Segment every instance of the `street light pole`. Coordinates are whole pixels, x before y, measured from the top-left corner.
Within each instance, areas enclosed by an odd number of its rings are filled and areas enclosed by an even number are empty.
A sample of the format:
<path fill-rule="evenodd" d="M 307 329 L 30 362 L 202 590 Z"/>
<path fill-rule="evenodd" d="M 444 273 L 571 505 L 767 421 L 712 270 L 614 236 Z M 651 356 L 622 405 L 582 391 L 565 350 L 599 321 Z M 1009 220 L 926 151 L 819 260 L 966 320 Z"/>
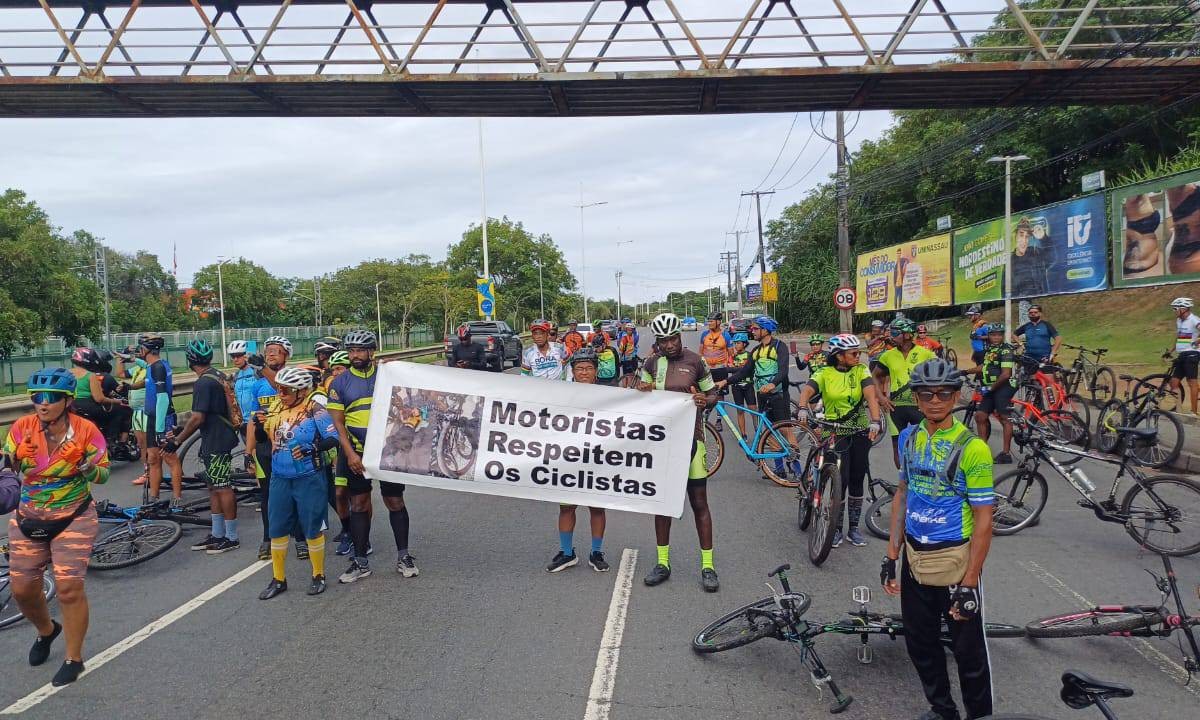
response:
<path fill-rule="evenodd" d="M 380 281 L 374 284 L 375 289 L 377 316 L 377 327 L 378 333 L 379 349 L 383 350 L 383 338 L 381 316 L 381 309 L 379 288 L 383 283 L 385 281 Z"/>
<path fill-rule="evenodd" d="M 486 280 L 490 280 L 487 216 L 486 203 L 485 163 L 484 150 L 483 127 L 482 116 L 478 120 L 478 138 L 480 169 L 480 180 L 482 226 L 482 246 L 483 276 Z M 493 316 L 489 313 L 485 316 L 485 320 L 491 320 Z"/>
<path fill-rule="evenodd" d="M 218 262 L 217 266 L 220 313 L 220 324 L 221 328 L 223 365 L 228 368 L 229 363 L 228 359 L 225 317 L 225 307 L 223 297 L 223 279 L 222 268 L 223 264 L 230 262 L 231 259 L 218 257 Z"/>
<path fill-rule="evenodd" d="M 540 318 L 545 319 L 544 297 L 543 282 L 543 266 L 541 258 L 538 259 L 539 281 L 540 316 Z"/>
<path fill-rule="evenodd" d="M 608 204 L 606 200 L 584 204 L 583 199 L 583 185 L 580 181 L 580 204 L 576 206 L 580 211 L 581 262 L 581 286 L 583 298 L 584 322 L 589 323 L 588 299 L 586 285 L 586 244 L 584 224 L 584 209 Z"/>
<path fill-rule="evenodd" d="M 1005 166 L 1005 200 L 1004 245 L 1005 249 L 1004 292 L 1005 342 L 1012 343 L 1012 251 L 1010 245 L 1012 241 L 1011 220 L 1011 175 L 1012 163 L 1031 159 L 1027 155 L 996 156 L 989 158 L 988 162 L 1003 162 Z"/>

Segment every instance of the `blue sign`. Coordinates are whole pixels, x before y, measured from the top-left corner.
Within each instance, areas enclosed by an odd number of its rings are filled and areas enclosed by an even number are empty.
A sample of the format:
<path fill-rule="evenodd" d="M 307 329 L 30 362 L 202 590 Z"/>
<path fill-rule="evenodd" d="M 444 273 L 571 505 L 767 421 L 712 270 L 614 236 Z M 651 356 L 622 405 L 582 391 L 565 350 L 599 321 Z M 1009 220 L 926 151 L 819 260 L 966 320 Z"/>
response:
<path fill-rule="evenodd" d="M 1104 193 L 1099 193 L 1070 201 L 1013 214 L 1012 219 L 1013 238 L 1010 247 L 1012 254 L 1012 290 L 1014 298 L 1085 292 L 1106 289 L 1108 279 L 1106 213 Z"/>
<path fill-rule="evenodd" d="M 482 312 L 486 315 L 491 315 L 493 308 L 493 304 L 492 300 L 488 299 L 484 299 L 480 301 L 480 308 Z"/>
<path fill-rule="evenodd" d="M 746 302 L 757 302 L 761 300 L 762 296 L 761 285 L 756 283 L 754 284 L 748 284 L 745 286 Z"/>

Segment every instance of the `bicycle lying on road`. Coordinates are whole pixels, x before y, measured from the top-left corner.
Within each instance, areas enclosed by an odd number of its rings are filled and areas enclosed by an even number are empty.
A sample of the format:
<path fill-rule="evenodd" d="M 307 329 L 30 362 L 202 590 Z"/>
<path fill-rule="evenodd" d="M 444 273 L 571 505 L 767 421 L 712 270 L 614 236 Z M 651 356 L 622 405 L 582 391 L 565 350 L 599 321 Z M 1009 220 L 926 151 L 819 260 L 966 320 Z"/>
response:
<path fill-rule="evenodd" d="M 0 537 L 0 629 L 8 627 L 21 621 L 24 617 L 18 607 L 10 589 L 9 563 L 9 546 L 7 537 Z M 56 593 L 56 585 L 52 571 L 43 574 L 43 593 L 47 601 L 53 598 Z"/>
<path fill-rule="evenodd" d="M 893 640 L 904 635 L 904 623 L 900 615 L 871 612 L 868 608 L 871 595 L 869 588 L 859 586 L 852 590 L 852 599 L 859 607 L 842 618 L 831 622 L 812 621 L 803 617 L 811 603 L 811 596 L 790 588 L 786 573 L 792 566 L 784 564 L 769 573 L 768 577 L 778 576 L 783 591 L 772 590 L 772 596 L 747 605 L 719 618 L 700 631 L 691 642 L 696 653 L 709 654 L 744 646 L 766 637 L 798 645 L 801 660 L 809 669 L 812 682 L 819 689 L 827 685 L 834 695 L 830 712 L 836 714 L 846 710 L 854 698 L 843 694 L 822 662 L 815 648 L 815 639 L 822 634 L 856 635 L 861 639 L 857 657 L 862 664 L 870 664 L 874 658 L 870 642 L 871 635 L 883 635 Z M 1024 629 L 1016 625 L 985 622 L 984 629 L 986 636 L 996 638 L 1016 638 L 1025 636 Z M 947 647 L 950 643 L 950 629 L 944 621 L 940 638 Z"/>
<path fill-rule="evenodd" d="M 108 570 L 124 568 L 144 562 L 160 555 L 176 544 L 182 536 L 182 524 L 211 527 L 211 517 L 169 507 L 169 501 L 163 500 L 138 506 L 123 507 L 105 500 L 96 501 L 96 509 L 100 524 L 112 527 L 102 531 L 95 541 L 88 566 L 93 570 Z"/>

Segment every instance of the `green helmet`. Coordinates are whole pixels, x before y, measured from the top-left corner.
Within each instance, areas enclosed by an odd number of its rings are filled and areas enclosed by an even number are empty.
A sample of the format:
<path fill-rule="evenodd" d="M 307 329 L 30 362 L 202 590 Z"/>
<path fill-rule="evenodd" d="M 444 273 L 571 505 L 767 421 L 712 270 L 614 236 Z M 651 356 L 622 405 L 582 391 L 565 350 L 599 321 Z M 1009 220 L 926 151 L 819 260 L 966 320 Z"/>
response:
<path fill-rule="evenodd" d="M 194 365 L 206 365 L 211 364 L 214 354 L 213 348 L 203 339 L 196 339 L 189 342 L 185 350 L 185 357 L 189 366 Z"/>
<path fill-rule="evenodd" d="M 915 325 L 911 320 L 905 319 L 898 319 L 891 324 L 893 329 L 902 333 L 915 333 L 916 329 Z"/>
<path fill-rule="evenodd" d="M 826 339 L 823 335 L 819 334 L 812 334 L 809 338 L 809 344 L 823 344 Z"/>
<path fill-rule="evenodd" d="M 329 367 L 340 366 L 350 366 L 349 354 L 343 350 L 338 350 L 333 352 L 329 359 Z"/>
<path fill-rule="evenodd" d="M 1006 325 L 1002 322 L 992 322 L 988 324 L 988 332 L 991 333 L 995 332 L 1004 333 L 1006 329 Z"/>

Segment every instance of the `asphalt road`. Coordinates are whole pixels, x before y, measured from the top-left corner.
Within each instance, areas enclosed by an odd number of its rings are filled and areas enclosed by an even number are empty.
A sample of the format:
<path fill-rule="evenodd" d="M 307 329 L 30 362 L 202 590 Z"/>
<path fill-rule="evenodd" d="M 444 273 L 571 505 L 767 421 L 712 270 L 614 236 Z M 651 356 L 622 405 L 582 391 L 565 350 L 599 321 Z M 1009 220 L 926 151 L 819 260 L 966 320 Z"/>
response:
<path fill-rule="evenodd" d="M 86 651 L 93 668 L 74 685 L 49 696 L 37 695 L 62 660 L 60 641 L 46 666 L 31 669 L 24 660 L 34 632 L 24 623 L 0 633 L 0 711 L 33 694 L 25 717 L 298 717 L 464 719 L 584 718 L 620 559 L 627 548 L 638 553 L 608 714 L 616 720 L 720 718 L 826 717 L 829 694 L 820 697 L 791 647 L 769 640 L 715 656 L 693 655 L 689 640 L 710 619 L 766 594 L 765 573 L 780 563 L 791 562 L 793 584 L 814 596 L 810 617 L 832 621 L 851 608 L 851 587 L 876 587 L 883 542 L 873 538 L 866 548 L 840 547 L 820 569 L 809 565 L 791 492 L 768 483 L 744 458 L 729 455 L 709 486 L 722 591 L 709 595 L 699 588 L 699 550 L 689 510 L 675 526 L 672 548 L 674 577 L 662 587 L 648 588 L 640 581 L 655 559 L 651 518 L 611 511 L 605 548 L 615 572 L 599 575 L 583 565 L 552 576 L 543 569 L 557 549 L 556 508 L 547 504 L 409 487 L 413 550 L 422 574 L 411 580 L 395 574 L 385 511 L 376 497 L 374 576 L 348 587 L 333 582 L 325 594 L 312 599 L 302 593 L 308 565 L 288 557 L 293 590 L 270 602 L 256 600 L 270 573 L 253 559 L 260 519 L 253 512 L 242 515 L 243 550 L 215 557 L 189 552 L 186 546 L 205 530 L 192 527 L 168 554 L 130 569 L 87 576 L 93 620 Z M 1039 526 L 995 542 L 985 573 L 986 613 L 990 620 L 1018 623 L 1092 602 L 1156 603 L 1157 595 L 1143 568 L 1156 569 L 1158 558 L 1142 554 L 1120 526 L 1102 523 L 1075 504 L 1075 493 L 1064 483 L 1052 483 L 1052 497 Z M 1104 639 L 1055 641 L 995 640 L 991 645 L 998 712 L 1033 712 L 1053 718 L 1099 716 L 1067 710 L 1058 700 L 1059 676 L 1066 667 L 1129 684 L 1138 695 L 1116 703 L 1122 718 L 1196 718 L 1200 686 L 1185 686 L 1175 641 Z M 817 648 L 842 688 L 856 698 L 845 718 L 916 718 L 926 707 L 902 642 L 876 641 L 874 663 L 860 666 L 854 637 L 824 636 Z M 129 484 L 135 468 L 123 464 L 97 496 L 133 503 L 141 493 Z M 1176 570 L 1194 612 L 1200 559 L 1177 560 Z M 885 477 L 893 474 L 890 449 L 885 444 L 872 452 L 872 466 Z M 874 608 L 898 612 L 899 603 L 877 592 Z M 1110 478 L 1103 464 L 1083 463 L 1093 478 Z M 330 552 L 327 573 L 335 578 L 345 564 Z M 587 522 L 582 512 L 575 544 L 584 550 Z M 161 629 L 154 622 L 191 610 Z"/>

